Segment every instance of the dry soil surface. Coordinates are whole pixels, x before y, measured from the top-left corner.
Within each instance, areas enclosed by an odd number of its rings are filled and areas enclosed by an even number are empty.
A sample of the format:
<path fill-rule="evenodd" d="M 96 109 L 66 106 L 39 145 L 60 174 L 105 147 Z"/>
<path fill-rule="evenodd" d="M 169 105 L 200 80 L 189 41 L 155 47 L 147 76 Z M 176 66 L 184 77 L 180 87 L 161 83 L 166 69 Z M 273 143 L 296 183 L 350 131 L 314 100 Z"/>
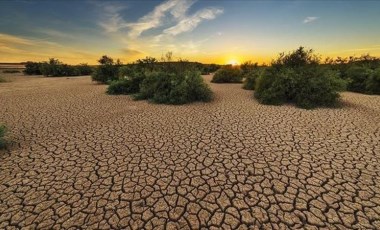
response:
<path fill-rule="evenodd" d="M 343 92 L 344 107 L 335 109 L 302 110 L 290 105 L 282 106 L 261 106 L 252 96 L 252 92 L 243 90 L 240 84 L 210 84 L 216 99 L 210 103 L 198 103 L 182 106 L 157 105 L 142 101 L 134 101 L 128 96 L 110 96 L 105 94 L 106 86 L 92 83 L 89 77 L 66 78 L 12 77 L 12 82 L 0 84 L 0 121 L 9 127 L 10 150 L 0 152 L 0 229 L 24 228 L 57 229 L 163 228 L 176 229 L 203 228 L 276 229 L 297 228 L 380 229 L 380 96 L 372 96 Z"/>

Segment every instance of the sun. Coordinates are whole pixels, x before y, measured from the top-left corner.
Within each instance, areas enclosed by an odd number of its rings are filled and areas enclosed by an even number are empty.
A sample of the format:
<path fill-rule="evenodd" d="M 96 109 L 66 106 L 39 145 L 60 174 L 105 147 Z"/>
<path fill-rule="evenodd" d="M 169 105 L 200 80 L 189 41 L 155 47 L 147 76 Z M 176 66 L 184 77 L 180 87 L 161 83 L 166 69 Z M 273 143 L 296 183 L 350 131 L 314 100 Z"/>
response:
<path fill-rule="evenodd" d="M 229 65 L 235 66 L 239 65 L 239 62 L 235 59 L 231 59 L 226 63 Z"/>

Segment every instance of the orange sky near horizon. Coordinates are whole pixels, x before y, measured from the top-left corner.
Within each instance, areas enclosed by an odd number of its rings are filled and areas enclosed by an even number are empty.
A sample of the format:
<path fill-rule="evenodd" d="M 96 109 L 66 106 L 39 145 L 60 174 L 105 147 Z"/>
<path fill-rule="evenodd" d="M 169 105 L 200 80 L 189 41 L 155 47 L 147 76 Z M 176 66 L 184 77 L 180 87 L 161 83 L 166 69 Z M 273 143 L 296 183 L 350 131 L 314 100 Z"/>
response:
<path fill-rule="evenodd" d="M 174 60 L 180 58 L 196 62 L 221 64 L 238 63 L 249 61 L 268 64 L 282 52 L 290 52 L 301 46 L 312 49 L 324 59 L 328 57 L 334 58 L 339 57 L 360 56 L 364 54 L 380 57 L 380 32 L 379 28 L 380 16 L 380 1 L 233 1 L 193 0 L 127 1 L 0 1 L 0 62 L 7 63 L 33 61 L 46 61 L 50 58 L 56 58 L 65 63 L 72 64 L 88 63 L 93 66 L 102 55 L 107 55 L 124 63 L 130 63 L 147 56 L 158 58 L 169 51 L 173 52 Z"/>

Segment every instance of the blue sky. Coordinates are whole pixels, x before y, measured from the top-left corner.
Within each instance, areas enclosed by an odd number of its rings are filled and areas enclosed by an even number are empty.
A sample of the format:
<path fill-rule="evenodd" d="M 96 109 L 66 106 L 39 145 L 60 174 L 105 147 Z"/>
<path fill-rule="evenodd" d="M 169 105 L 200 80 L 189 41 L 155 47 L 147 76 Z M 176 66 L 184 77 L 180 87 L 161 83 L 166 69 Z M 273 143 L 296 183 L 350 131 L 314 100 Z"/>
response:
<path fill-rule="evenodd" d="M 0 1 L 0 62 L 15 62 L 31 60 L 41 61 L 53 56 L 69 63 L 95 63 L 98 57 L 104 54 L 129 62 L 147 56 L 159 57 L 168 51 L 172 51 L 175 57 L 204 62 L 228 63 L 234 60 L 238 62 L 249 60 L 267 63 L 280 52 L 293 50 L 302 45 L 314 49 L 323 56 L 347 56 L 368 53 L 380 57 L 380 1 L 356 1 L 352 0 L 342 1 L 258 1 L 178 0 L 156 1 L 97 1 L 93 0 L 83 1 L 38 1 Z"/>

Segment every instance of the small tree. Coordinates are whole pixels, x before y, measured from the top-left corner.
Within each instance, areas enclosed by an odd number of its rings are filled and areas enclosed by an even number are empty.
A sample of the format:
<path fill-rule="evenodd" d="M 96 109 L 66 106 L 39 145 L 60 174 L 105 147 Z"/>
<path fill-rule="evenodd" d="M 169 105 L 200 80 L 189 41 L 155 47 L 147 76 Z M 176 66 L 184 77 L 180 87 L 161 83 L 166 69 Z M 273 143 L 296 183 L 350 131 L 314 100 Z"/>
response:
<path fill-rule="evenodd" d="M 98 61 L 100 65 L 96 68 L 92 75 L 92 80 L 95 81 L 102 83 L 106 83 L 118 79 L 118 68 L 123 64 L 118 59 L 116 63 L 115 63 L 112 58 L 107 56 L 108 55 L 103 55 Z"/>
<path fill-rule="evenodd" d="M 311 49 L 305 49 L 305 48 L 301 46 L 296 50 L 290 53 L 286 54 L 284 52 L 279 54 L 279 56 L 276 60 L 272 61 L 272 66 L 276 68 L 286 67 L 290 68 L 294 68 L 313 65 L 318 65 L 320 62 L 320 57 L 313 53 L 315 52 Z"/>
<path fill-rule="evenodd" d="M 114 62 L 112 58 L 107 56 L 108 55 L 104 55 L 97 61 L 102 65 L 113 65 L 114 63 Z"/>
<path fill-rule="evenodd" d="M 146 58 L 142 59 L 138 59 L 136 62 L 137 67 L 141 70 L 142 69 L 143 69 L 147 70 L 152 71 L 156 68 L 157 62 L 158 62 L 156 58 L 147 56 Z"/>
<path fill-rule="evenodd" d="M 42 74 L 45 76 L 63 76 L 64 68 L 62 65 L 64 64 L 58 60 L 59 59 L 51 58 L 50 58 L 48 62 L 43 62 L 40 69 Z"/>

